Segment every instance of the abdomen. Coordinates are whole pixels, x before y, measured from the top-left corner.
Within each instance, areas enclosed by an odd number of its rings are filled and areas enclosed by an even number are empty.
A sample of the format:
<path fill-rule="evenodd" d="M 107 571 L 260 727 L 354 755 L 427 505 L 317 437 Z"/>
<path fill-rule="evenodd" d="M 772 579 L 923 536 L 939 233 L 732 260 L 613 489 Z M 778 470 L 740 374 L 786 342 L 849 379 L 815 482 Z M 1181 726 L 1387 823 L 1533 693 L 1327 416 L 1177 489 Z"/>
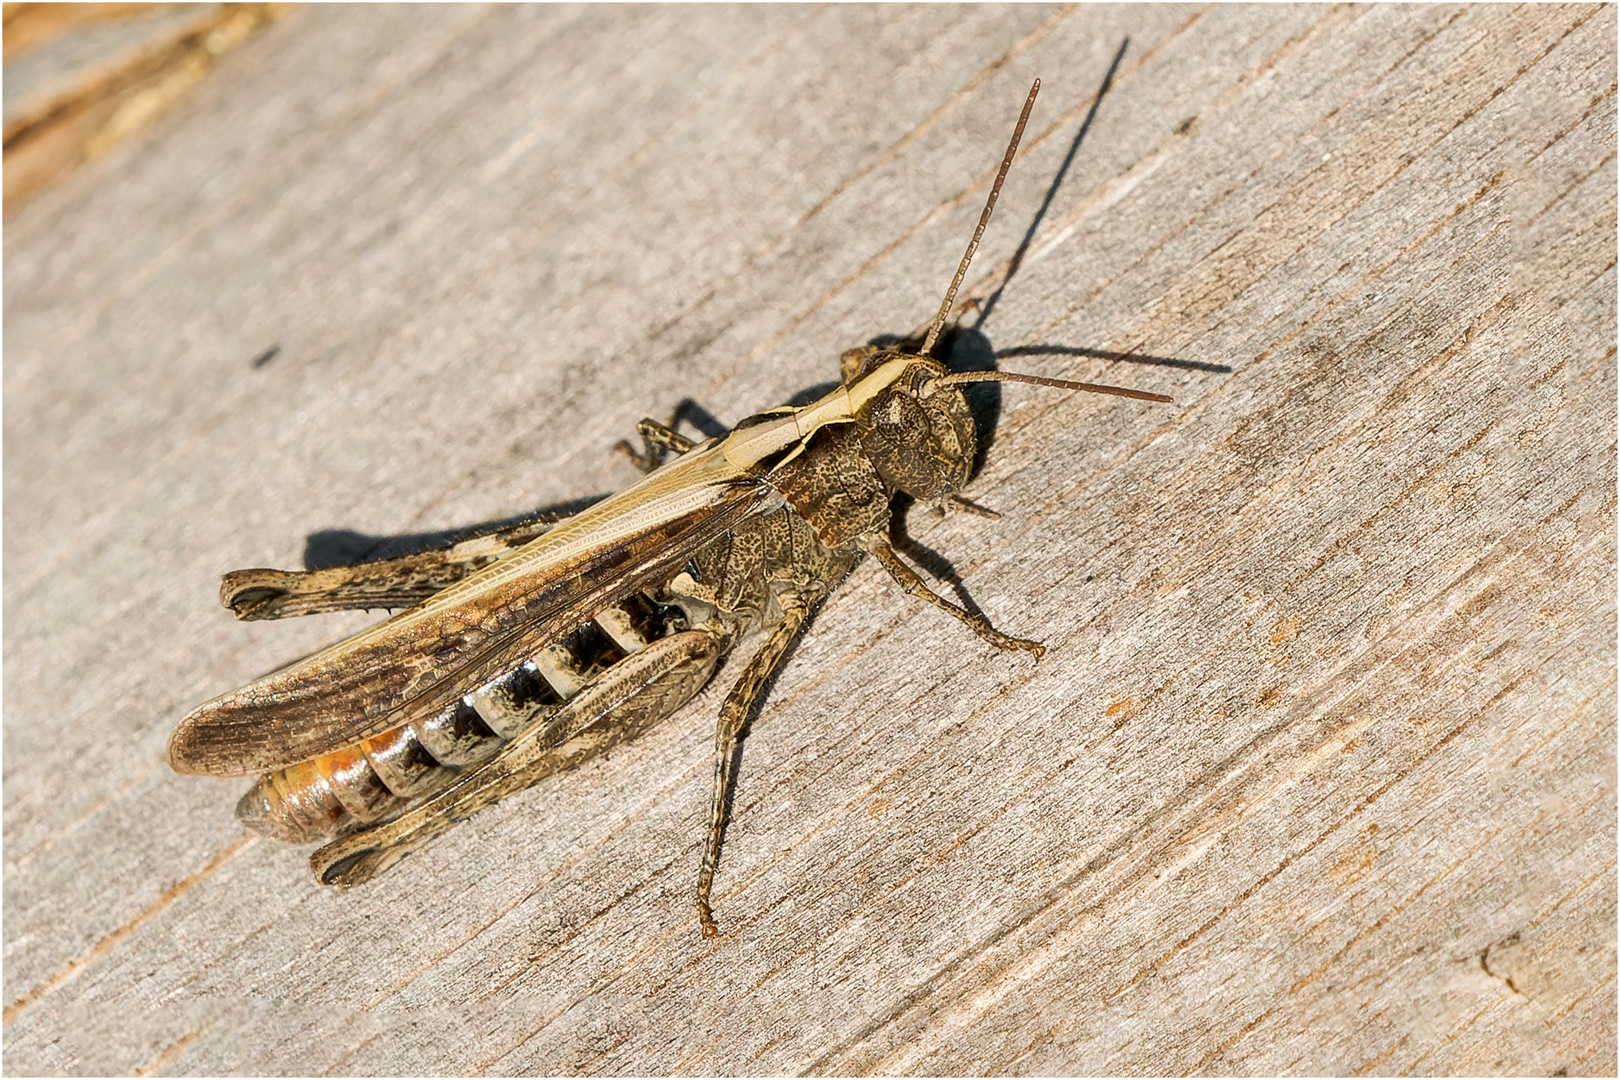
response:
<path fill-rule="evenodd" d="M 601 611 L 562 640 L 511 671 L 480 686 L 436 714 L 335 752 L 262 776 L 238 803 L 236 815 L 250 830 L 277 839 L 299 843 L 332 838 L 391 817 L 450 782 L 462 770 L 490 759 L 508 742 L 540 722 L 624 658 L 688 625 L 680 607 L 661 605 L 639 594 Z"/>

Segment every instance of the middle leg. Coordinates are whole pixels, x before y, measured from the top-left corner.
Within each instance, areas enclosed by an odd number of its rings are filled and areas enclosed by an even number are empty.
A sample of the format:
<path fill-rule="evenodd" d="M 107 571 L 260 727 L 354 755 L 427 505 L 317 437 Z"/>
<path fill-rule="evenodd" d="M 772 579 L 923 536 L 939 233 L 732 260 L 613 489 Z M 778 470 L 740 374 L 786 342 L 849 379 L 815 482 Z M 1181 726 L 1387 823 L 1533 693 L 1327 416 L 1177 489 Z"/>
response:
<path fill-rule="evenodd" d="M 784 614 L 734 685 L 720 711 L 715 747 L 715 783 L 708 834 L 697 887 L 696 909 L 704 937 L 715 937 L 719 930 L 712 916 L 710 895 L 719 860 L 741 731 L 758 703 L 767 685 L 780 668 L 811 615 L 826 599 L 825 593 L 809 597 L 796 593 L 786 593 L 777 597 Z"/>

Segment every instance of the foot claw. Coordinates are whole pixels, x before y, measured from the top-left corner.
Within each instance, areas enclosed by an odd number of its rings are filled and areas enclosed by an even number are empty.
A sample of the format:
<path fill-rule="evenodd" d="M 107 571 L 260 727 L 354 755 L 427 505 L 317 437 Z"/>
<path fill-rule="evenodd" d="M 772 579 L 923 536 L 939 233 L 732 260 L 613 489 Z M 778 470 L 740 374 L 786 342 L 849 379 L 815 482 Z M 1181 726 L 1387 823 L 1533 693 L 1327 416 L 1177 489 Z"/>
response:
<path fill-rule="evenodd" d="M 1025 651 L 1033 654 L 1037 661 L 1043 656 L 1046 650 L 1042 643 L 1034 640 L 1013 638 L 1005 635 L 997 634 L 996 638 L 989 639 L 993 646 L 1004 651 Z"/>
<path fill-rule="evenodd" d="M 973 502 L 957 494 L 948 494 L 939 501 L 937 508 L 942 517 L 946 512 L 947 506 L 953 506 L 958 509 L 972 514 L 992 520 L 1000 520 L 1002 515 L 998 512 Z"/>

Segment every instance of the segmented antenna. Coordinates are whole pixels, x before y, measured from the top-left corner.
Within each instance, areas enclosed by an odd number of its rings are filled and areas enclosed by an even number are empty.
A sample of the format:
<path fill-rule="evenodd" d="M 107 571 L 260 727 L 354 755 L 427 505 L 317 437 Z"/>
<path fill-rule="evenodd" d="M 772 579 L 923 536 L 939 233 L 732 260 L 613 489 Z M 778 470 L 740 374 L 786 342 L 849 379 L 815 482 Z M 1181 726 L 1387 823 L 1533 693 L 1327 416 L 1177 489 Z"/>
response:
<path fill-rule="evenodd" d="M 984 209 L 938 313 L 926 337 L 920 355 L 929 355 L 947 318 L 956 294 L 989 221 L 1005 178 L 1009 170 L 1040 87 L 1040 80 L 1036 79 L 1032 85 Z"/>

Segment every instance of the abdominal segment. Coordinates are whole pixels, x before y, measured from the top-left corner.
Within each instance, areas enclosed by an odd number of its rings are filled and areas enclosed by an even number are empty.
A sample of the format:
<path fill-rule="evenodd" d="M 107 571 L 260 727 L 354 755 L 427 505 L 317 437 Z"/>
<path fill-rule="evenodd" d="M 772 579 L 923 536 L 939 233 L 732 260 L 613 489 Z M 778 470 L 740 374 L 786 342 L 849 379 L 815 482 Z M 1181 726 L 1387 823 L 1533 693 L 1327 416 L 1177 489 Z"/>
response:
<path fill-rule="evenodd" d="M 393 816 L 451 781 L 461 770 L 492 758 L 505 744 L 543 720 L 622 659 L 687 626 L 683 611 L 638 594 L 602 611 L 562 639 L 513 670 L 474 689 L 435 714 L 339 751 L 263 775 L 238 803 L 237 817 L 251 830 L 276 839 L 298 842 L 328 839 Z"/>

